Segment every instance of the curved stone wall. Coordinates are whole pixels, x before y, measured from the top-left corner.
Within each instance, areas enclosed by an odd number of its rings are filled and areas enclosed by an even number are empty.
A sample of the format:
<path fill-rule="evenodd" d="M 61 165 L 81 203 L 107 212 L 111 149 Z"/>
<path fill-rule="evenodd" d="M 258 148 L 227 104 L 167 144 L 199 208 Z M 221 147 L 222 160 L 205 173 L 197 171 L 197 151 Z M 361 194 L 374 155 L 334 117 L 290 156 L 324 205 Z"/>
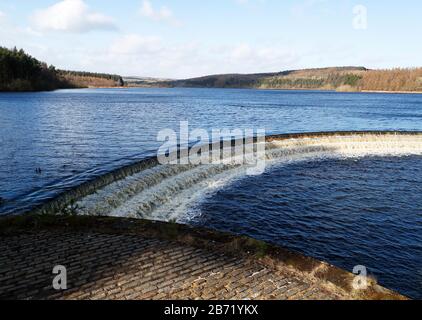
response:
<path fill-rule="evenodd" d="M 118 216 L 168 221 L 173 220 L 181 221 L 180 216 L 187 206 L 209 189 L 223 181 L 223 184 L 246 175 L 247 166 L 235 164 L 205 165 L 161 165 L 156 158 L 149 158 L 134 164 L 127 166 L 83 184 L 63 194 L 32 211 L 36 213 L 48 214 L 67 213 L 89 215 L 95 215 Z M 334 132 L 291 134 L 272 136 L 267 137 L 265 149 L 265 160 L 268 166 L 317 158 L 342 157 L 357 157 L 373 155 L 390 155 L 395 156 L 415 154 L 422 154 L 422 132 L 372 132 Z M 166 214 L 176 206 L 177 208 L 173 214 Z"/>

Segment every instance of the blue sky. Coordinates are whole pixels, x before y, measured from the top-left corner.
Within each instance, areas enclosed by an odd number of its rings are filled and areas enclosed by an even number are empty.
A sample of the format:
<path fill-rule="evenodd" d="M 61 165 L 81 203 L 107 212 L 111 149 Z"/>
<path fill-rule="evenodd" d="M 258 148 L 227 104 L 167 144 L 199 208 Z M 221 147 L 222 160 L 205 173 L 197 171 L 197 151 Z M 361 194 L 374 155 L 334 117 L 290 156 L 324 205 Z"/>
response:
<path fill-rule="evenodd" d="M 65 69 L 83 70 L 131 75 L 173 78 L 180 78 L 219 73 L 240 73 L 276 71 L 300 68 L 348 65 L 361 65 L 373 68 L 407 67 L 422 66 L 422 43 L 419 39 L 422 29 L 422 2 L 417 0 L 402 1 L 382 0 L 359 1 L 351 0 L 129 0 L 0 0 L 0 45 L 21 47 L 38 58 Z"/>

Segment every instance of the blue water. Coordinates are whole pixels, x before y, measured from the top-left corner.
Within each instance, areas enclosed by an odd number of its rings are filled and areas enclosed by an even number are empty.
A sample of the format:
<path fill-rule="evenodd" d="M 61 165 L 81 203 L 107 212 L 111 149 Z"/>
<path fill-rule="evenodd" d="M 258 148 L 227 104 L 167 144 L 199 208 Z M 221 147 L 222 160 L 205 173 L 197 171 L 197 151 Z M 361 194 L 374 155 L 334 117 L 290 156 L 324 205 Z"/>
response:
<path fill-rule="evenodd" d="M 371 157 L 358 159 L 316 161 L 292 164 L 271 170 L 262 175 L 241 180 L 220 191 L 200 204 L 201 215 L 191 223 L 198 225 L 249 236 L 280 245 L 329 262 L 350 271 L 357 265 L 366 266 L 369 272 L 383 285 L 414 298 L 422 298 L 422 157 L 417 156 L 384 158 Z"/>
<path fill-rule="evenodd" d="M 0 214 L 22 211 L 49 199 L 60 192 L 103 173 L 155 153 L 160 143 L 156 142 L 157 133 L 164 128 L 179 129 L 179 121 L 187 120 L 192 128 L 263 128 L 270 134 L 313 131 L 390 129 L 399 130 L 422 130 L 422 95 L 361 94 L 303 91 L 270 91 L 219 89 L 89 89 L 85 90 L 66 90 L 44 93 L 0 93 L 0 197 L 4 199 L 0 209 Z M 36 168 L 41 168 L 41 175 L 36 172 Z"/>
<path fill-rule="evenodd" d="M 422 131 L 422 95 L 318 92 L 310 91 L 271 91 L 220 89 L 89 89 L 85 90 L 66 90 L 44 93 L 0 93 L 0 215 L 22 212 L 90 179 L 153 154 L 161 144 L 156 138 L 159 131 L 168 128 L 178 131 L 180 121 L 189 121 L 190 129 L 235 128 L 266 129 L 267 134 L 347 130 L 391 130 Z M 245 185 L 228 187 L 204 205 L 202 220 L 195 222 L 247 234 L 283 245 L 329 261 L 348 269 L 357 264 L 364 264 L 387 285 L 409 295 L 422 298 L 421 289 L 420 214 L 421 210 L 420 189 L 420 159 L 412 158 L 398 162 L 379 159 L 360 163 L 351 162 L 297 164 L 273 173 L 278 180 L 270 174 L 244 181 Z M 371 198 L 367 202 L 357 200 L 366 196 Z M 358 192 L 359 187 L 374 194 Z M 255 191 L 257 182 L 263 188 Z M 328 223 L 317 222 L 328 217 Z M 383 174 L 387 167 L 391 176 Z M 384 199 L 383 194 L 392 195 L 389 199 Z"/>

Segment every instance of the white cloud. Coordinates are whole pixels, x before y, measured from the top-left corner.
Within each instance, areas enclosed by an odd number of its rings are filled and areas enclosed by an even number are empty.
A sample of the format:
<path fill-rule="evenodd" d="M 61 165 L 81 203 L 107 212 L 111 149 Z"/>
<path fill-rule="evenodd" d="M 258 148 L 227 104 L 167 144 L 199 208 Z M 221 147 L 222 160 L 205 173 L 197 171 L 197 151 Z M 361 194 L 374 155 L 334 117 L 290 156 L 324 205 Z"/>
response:
<path fill-rule="evenodd" d="M 218 73 L 247 73 L 277 71 L 296 67 L 301 57 L 289 48 L 270 43 L 266 44 L 257 44 L 243 43 L 231 45 L 210 45 L 206 43 L 192 41 L 188 42 L 167 41 L 155 36 L 147 36 L 136 34 L 128 34 L 116 38 L 108 48 L 99 49 L 94 52 L 87 52 L 80 57 L 77 68 L 83 70 L 97 70 L 131 76 L 148 76 L 170 78 L 185 78 Z"/>
<path fill-rule="evenodd" d="M 141 7 L 139 11 L 139 13 L 141 16 L 149 18 L 153 20 L 160 21 L 166 21 L 174 25 L 180 25 L 180 22 L 176 19 L 175 18 L 173 13 L 167 6 L 163 6 L 159 9 L 155 9 L 152 4 L 150 0 L 144 0 Z"/>
<path fill-rule="evenodd" d="M 146 37 L 134 34 L 130 34 L 122 37 L 118 39 L 111 45 L 110 52 L 111 54 L 122 55 L 133 55 L 149 53 L 156 53 L 162 49 L 162 44 L 160 38 L 152 36 L 148 36 Z"/>
<path fill-rule="evenodd" d="M 235 70 L 234 71 L 238 70 L 240 72 L 273 72 L 282 70 L 286 68 L 286 66 L 294 66 L 297 61 L 299 61 L 299 55 L 294 51 L 292 49 L 274 44 L 269 44 L 253 45 L 246 43 L 234 45 L 227 48 L 222 48 L 219 50 L 226 53 L 224 58 L 231 67 Z"/>
<path fill-rule="evenodd" d="M 38 44 L 38 36 L 41 35 L 28 27 L 15 24 L 10 17 L 3 12 L 0 11 L 0 36 L 1 42 L 0 46 L 11 47 L 16 47 L 25 49 L 32 48 Z"/>
<path fill-rule="evenodd" d="M 79 33 L 88 32 L 94 30 L 110 30 L 117 29 L 112 18 L 103 14 L 97 12 L 91 11 L 87 4 L 82 0 L 64 0 L 47 8 L 36 11 L 31 18 L 35 29 L 41 31 L 55 31 Z"/>

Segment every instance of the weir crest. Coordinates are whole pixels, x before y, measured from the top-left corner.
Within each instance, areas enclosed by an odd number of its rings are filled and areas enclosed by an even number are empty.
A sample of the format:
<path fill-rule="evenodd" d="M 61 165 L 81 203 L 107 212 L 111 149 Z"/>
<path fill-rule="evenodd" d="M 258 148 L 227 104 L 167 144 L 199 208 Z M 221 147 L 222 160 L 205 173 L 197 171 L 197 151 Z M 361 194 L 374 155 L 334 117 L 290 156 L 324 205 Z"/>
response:
<path fill-rule="evenodd" d="M 248 165 L 233 164 L 185 165 L 159 164 L 157 159 L 151 158 L 118 170 L 84 184 L 64 194 L 34 210 L 38 213 L 58 214 L 68 207 L 75 214 L 140 218 L 153 220 L 186 222 L 197 212 L 191 208 L 201 199 L 235 180 L 247 177 Z M 369 156 L 393 156 L 422 155 L 422 133 L 416 132 L 335 132 L 327 133 L 290 134 L 266 137 L 265 154 L 261 155 L 265 160 L 267 170 L 274 166 L 280 166 L 295 162 L 335 158 L 355 158 Z"/>

